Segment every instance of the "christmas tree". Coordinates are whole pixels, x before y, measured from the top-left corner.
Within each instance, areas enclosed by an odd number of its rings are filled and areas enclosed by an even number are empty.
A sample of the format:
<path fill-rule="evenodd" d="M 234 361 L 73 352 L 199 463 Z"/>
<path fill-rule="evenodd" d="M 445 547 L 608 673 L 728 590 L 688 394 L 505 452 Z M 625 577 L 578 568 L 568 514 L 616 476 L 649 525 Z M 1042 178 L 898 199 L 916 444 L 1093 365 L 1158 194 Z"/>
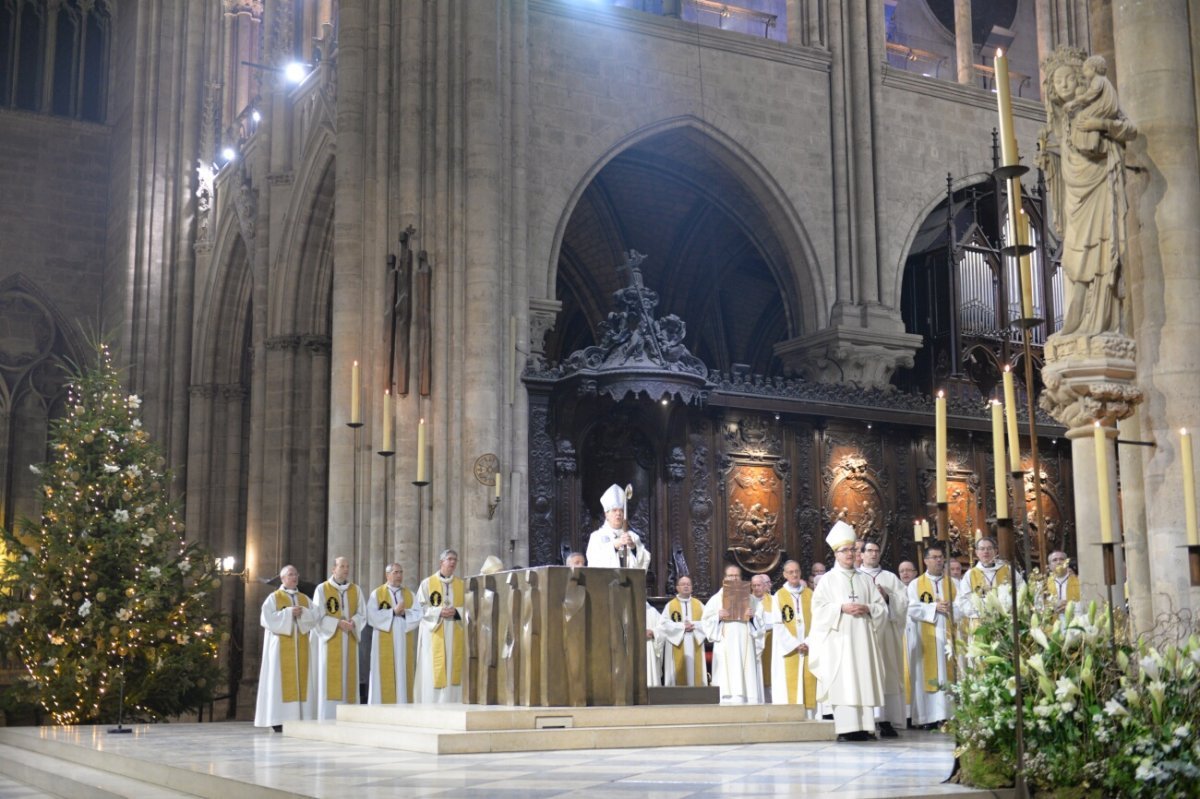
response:
<path fill-rule="evenodd" d="M 65 417 L 51 422 L 48 464 L 29 467 L 43 478 L 41 522 L 24 520 L 17 531 L 3 531 L 6 556 L 0 564 L 0 630 L 9 659 L 17 658 L 25 673 L 13 690 L 20 701 L 37 703 L 59 724 L 73 724 L 115 720 L 123 681 L 125 718 L 155 719 L 180 713 L 210 701 L 219 678 L 218 645 L 228 638 L 213 610 L 219 581 L 213 560 L 201 547 L 185 542 L 177 505 L 169 498 L 165 461 L 139 421 L 140 398 L 125 391 L 105 345 L 96 345 L 96 365 L 73 370 Z"/>

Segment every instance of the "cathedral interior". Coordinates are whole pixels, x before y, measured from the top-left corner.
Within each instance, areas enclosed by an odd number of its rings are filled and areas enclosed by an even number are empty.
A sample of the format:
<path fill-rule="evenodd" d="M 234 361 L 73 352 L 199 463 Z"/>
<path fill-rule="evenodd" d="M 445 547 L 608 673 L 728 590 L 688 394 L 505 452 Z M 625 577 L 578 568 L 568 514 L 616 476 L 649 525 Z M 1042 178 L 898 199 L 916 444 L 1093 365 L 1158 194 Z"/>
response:
<path fill-rule="evenodd" d="M 235 629 L 228 651 L 230 716 L 252 706 L 261 634 L 254 612 L 285 563 L 315 584 L 337 556 L 350 557 L 355 581 L 375 586 L 392 559 L 418 580 L 446 546 L 460 550 L 467 574 L 492 554 L 509 566 L 559 564 L 603 521 L 598 498 L 609 484 L 631 485 L 630 520 L 653 554 L 646 594 L 663 599 L 685 573 L 702 597 L 715 591 L 726 563 L 779 580 L 784 560 L 832 562 L 823 534 L 839 518 L 881 543 L 886 567 L 917 558 L 913 521 L 935 518 L 934 393 L 949 397 L 949 542 L 965 563 L 975 537 L 996 528 L 996 495 L 989 405 L 1011 367 L 1020 408 L 1022 476 L 1007 483 L 1019 563 L 1039 566 L 1047 550 L 1064 549 L 1096 585 L 1095 520 L 1071 424 L 1039 406 L 1048 339 L 1062 327 L 1068 290 L 1037 147 L 1046 119 L 1042 63 L 1057 46 L 1102 54 L 1141 137 L 1129 147 L 1130 212 L 1124 333 L 1136 341 L 1141 404 L 1095 412 L 1125 440 L 1158 444 L 1119 449 L 1125 557 L 1134 612 L 1152 620 L 1165 594 L 1196 605 L 1174 547 L 1183 538 L 1172 429 L 1200 424 L 1200 370 L 1193 345 L 1200 276 L 1184 255 L 1200 244 L 1193 220 L 1200 181 L 1193 40 L 1200 28 L 1182 0 L 1164 2 L 1189 22 L 1171 33 L 1168 11 L 1135 13 L 1101 0 L 740 0 L 474 0 L 464 3 L 411 0 L 0 0 L 0 525 L 39 515 L 39 480 L 29 467 L 47 459 L 47 427 L 65 408 L 64 362 L 86 360 L 91 338 L 108 337 L 170 466 L 190 536 L 237 563 L 221 594 Z M 1015 132 L 1028 173 L 1001 180 L 994 55 L 1008 52 Z M 1009 195 L 1015 188 L 1030 218 L 1032 254 L 1010 255 Z M 1027 259 L 1036 327 L 1021 328 L 1020 268 Z M 351 407 L 351 368 L 362 372 L 362 408 Z M 1180 86 L 1168 102 L 1153 82 Z"/>

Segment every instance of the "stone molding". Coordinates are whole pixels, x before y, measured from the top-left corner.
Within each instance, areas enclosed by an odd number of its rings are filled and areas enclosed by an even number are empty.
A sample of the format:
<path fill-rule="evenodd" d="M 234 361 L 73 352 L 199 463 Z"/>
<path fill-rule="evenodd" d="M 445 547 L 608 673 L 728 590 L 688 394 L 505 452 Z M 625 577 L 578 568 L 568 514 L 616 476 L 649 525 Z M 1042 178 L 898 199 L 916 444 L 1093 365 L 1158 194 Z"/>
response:
<path fill-rule="evenodd" d="M 1069 429 L 1090 426 L 1099 419 L 1108 427 L 1132 415 L 1143 398 L 1143 392 L 1136 384 L 1136 344 L 1133 339 L 1113 333 L 1094 335 L 1066 336 L 1052 335 L 1045 344 L 1045 365 L 1042 370 L 1044 388 L 1039 403 L 1042 408 Z"/>
<path fill-rule="evenodd" d="M 847 324 L 845 318 L 835 319 L 830 327 L 810 335 L 797 337 L 775 345 L 775 353 L 783 363 L 785 374 L 801 376 L 807 380 L 819 383 L 844 383 L 864 389 L 890 390 L 890 380 L 896 368 L 913 366 L 915 354 L 923 344 L 922 336 L 903 332 L 903 327 L 888 319 L 881 326 L 878 310 L 864 308 L 860 325 Z M 885 329 L 885 325 L 900 327 L 892 330 Z"/>
<path fill-rule="evenodd" d="M 558 315 L 562 309 L 562 301 L 543 298 L 530 298 L 529 303 L 529 348 L 531 360 L 543 358 L 545 353 L 545 337 L 554 327 Z"/>

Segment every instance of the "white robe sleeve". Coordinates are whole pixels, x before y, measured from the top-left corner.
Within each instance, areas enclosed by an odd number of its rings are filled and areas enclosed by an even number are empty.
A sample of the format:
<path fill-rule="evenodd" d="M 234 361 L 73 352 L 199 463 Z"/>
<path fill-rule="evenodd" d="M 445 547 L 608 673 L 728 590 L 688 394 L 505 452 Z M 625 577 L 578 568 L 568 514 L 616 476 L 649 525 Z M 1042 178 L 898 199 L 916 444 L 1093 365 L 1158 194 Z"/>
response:
<path fill-rule="evenodd" d="M 441 615 L 441 606 L 433 605 L 429 604 L 429 597 L 426 591 L 426 582 L 422 581 L 416 597 L 416 601 L 421 610 L 421 616 L 419 622 L 420 626 L 431 633 L 439 627 L 442 621 Z"/>
<path fill-rule="evenodd" d="M 907 611 L 908 617 L 917 622 L 935 623 L 937 617 L 936 604 L 921 602 L 917 590 L 917 582 L 915 578 L 907 587 L 908 600 Z"/>
<path fill-rule="evenodd" d="M 358 598 L 358 602 L 353 614 L 349 619 L 354 625 L 353 634 L 356 640 L 361 640 L 361 635 L 363 630 L 366 625 L 366 605 L 364 599 L 364 593 L 360 587 L 357 592 Z"/>
<path fill-rule="evenodd" d="M 260 624 L 269 632 L 280 635 L 288 635 L 292 633 L 295 621 L 293 615 L 291 606 L 285 606 L 281 608 L 276 608 L 276 597 L 272 593 L 263 603 L 260 615 Z"/>
<path fill-rule="evenodd" d="M 723 591 L 720 590 L 705 603 L 703 612 L 699 626 L 703 631 L 704 636 L 710 641 L 715 642 L 721 641 L 723 636 L 723 623 L 719 617 L 723 602 Z"/>
<path fill-rule="evenodd" d="M 957 616 L 963 618 L 974 618 L 979 615 L 975 603 L 975 596 L 971 590 L 970 577 L 970 570 L 968 570 L 956 586 L 957 592 L 954 603 L 954 609 Z"/>
<path fill-rule="evenodd" d="M 367 606 L 366 610 L 367 622 L 373 629 L 384 631 L 391 631 L 393 622 L 397 618 L 394 614 L 392 608 L 379 609 L 378 602 L 375 591 L 372 591 L 367 598 Z"/>
<path fill-rule="evenodd" d="M 326 611 L 323 600 L 323 590 L 324 582 L 316 588 L 312 598 L 315 617 L 315 630 L 321 641 L 329 641 L 338 630 L 338 618 L 330 615 Z"/>

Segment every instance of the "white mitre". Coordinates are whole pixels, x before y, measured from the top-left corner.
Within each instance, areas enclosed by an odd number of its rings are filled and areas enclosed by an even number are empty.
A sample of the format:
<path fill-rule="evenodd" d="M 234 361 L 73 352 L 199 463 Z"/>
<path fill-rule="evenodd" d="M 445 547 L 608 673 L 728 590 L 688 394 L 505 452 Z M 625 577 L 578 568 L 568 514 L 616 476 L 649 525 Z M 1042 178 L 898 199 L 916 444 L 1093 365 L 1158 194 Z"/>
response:
<path fill-rule="evenodd" d="M 490 575 L 503 569 L 502 561 L 495 555 L 488 555 L 480 569 L 480 575 Z"/>
<path fill-rule="evenodd" d="M 600 500 L 603 509 L 605 513 L 617 509 L 624 511 L 626 508 L 626 494 L 624 489 L 614 483 L 605 491 Z"/>
<path fill-rule="evenodd" d="M 857 542 L 857 535 L 853 526 L 842 520 L 838 520 L 830 530 L 825 540 L 832 552 L 843 546 Z"/>

